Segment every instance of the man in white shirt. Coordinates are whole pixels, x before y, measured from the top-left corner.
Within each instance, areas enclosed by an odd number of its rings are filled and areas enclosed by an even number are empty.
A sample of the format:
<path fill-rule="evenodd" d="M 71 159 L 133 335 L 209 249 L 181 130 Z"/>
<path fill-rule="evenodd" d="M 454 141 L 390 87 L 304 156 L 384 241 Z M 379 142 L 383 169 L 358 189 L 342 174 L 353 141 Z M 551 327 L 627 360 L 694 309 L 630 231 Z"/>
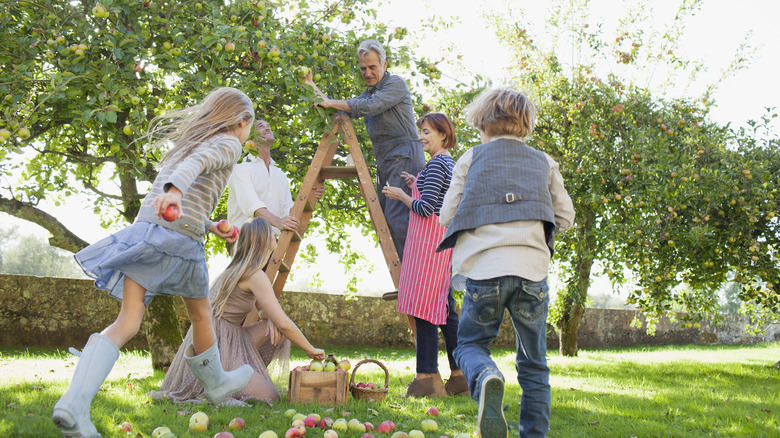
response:
<path fill-rule="evenodd" d="M 228 221 L 240 228 L 242 224 L 256 217 L 265 217 L 273 227 L 274 233 L 278 238 L 282 230 L 296 230 L 300 223 L 298 218 L 289 215 L 293 204 L 289 180 L 286 176 L 276 165 L 270 154 L 270 150 L 275 141 L 274 134 L 266 120 L 258 119 L 255 123 L 255 135 L 257 156 L 235 166 L 228 182 Z"/>

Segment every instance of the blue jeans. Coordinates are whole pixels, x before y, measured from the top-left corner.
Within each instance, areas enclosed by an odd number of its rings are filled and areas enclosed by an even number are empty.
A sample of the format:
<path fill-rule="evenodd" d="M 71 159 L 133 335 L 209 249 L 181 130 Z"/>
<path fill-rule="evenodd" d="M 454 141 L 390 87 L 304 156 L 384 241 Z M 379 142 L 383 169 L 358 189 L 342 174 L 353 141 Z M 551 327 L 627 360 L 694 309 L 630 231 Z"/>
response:
<path fill-rule="evenodd" d="M 479 389 L 484 378 L 492 374 L 503 377 L 495 363 L 490 357 L 489 343 L 497 337 L 505 309 L 509 312 L 516 335 L 516 361 L 517 379 L 522 389 L 522 394 L 519 425 L 520 437 L 545 437 L 549 427 L 551 399 L 549 380 L 549 370 L 546 360 L 546 325 L 549 301 L 547 279 L 536 282 L 513 276 L 505 276 L 486 280 L 468 280 L 458 328 L 458 345 L 454 353 L 456 360 L 468 382 L 472 398 L 479 401 Z"/>

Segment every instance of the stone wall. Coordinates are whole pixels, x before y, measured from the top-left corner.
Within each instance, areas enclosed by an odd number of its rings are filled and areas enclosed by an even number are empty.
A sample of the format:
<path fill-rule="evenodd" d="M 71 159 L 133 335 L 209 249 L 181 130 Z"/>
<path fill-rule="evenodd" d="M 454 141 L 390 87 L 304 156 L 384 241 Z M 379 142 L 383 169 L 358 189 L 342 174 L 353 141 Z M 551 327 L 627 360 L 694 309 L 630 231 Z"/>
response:
<path fill-rule="evenodd" d="M 8 275 L 0 275 L 0 347 L 22 347 L 81 348 L 91 333 L 101 330 L 113 322 L 119 310 L 120 303 L 103 292 L 94 290 L 92 281 L 84 280 Z M 290 292 L 285 292 L 280 299 L 280 304 L 313 344 L 326 346 L 359 345 L 382 346 L 412 346 L 412 340 L 404 319 L 395 310 L 395 302 L 385 302 L 379 298 L 363 297 L 348 301 L 342 295 Z M 716 344 L 750 344 L 763 341 L 780 341 L 780 326 L 771 326 L 764 336 L 750 336 L 743 330 L 747 320 L 738 315 L 729 315 L 722 326 L 714 326 L 704 323 L 700 329 L 681 329 L 680 324 L 661 319 L 653 336 L 647 334 L 644 318 L 635 311 L 595 309 L 586 309 L 579 331 L 579 348 L 592 348 L 647 345 Z M 514 347 L 514 335 L 508 316 L 494 345 L 498 347 Z M 126 345 L 131 348 L 146 348 L 146 338 L 140 333 Z M 557 332 L 548 326 L 548 349 L 558 349 Z M 183 331 L 186 332 L 187 318 L 183 303 L 177 298 Z M 631 323 L 636 317 L 640 323 L 634 328 Z"/>

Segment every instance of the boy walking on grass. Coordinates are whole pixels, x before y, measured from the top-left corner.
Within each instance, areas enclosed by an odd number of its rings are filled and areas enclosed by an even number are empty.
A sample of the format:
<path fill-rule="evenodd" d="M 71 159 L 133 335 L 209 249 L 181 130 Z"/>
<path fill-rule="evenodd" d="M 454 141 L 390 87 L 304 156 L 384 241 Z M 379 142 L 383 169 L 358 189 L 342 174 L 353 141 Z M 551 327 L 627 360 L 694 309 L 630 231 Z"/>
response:
<path fill-rule="evenodd" d="M 516 359 L 517 379 L 523 391 L 519 424 L 520 437 L 545 437 L 549 427 L 551 398 L 546 353 L 546 324 L 549 300 L 547 278 L 555 233 L 571 229 L 575 215 L 572 202 L 564 186 L 558 165 L 550 156 L 527 145 L 522 140 L 532 133 L 536 114 L 535 107 L 522 92 L 506 88 L 485 90 L 467 108 L 467 121 L 482 134 L 482 144 L 467 150 L 456 163 L 450 187 L 444 199 L 440 217 L 441 224 L 448 228 L 438 250 L 453 248 L 453 288 L 465 291 L 458 334 L 459 345 L 453 353 L 468 382 L 471 395 L 479 403 L 478 428 L 481 438 L 506 438 L 509 431 L 503 412 L 504 378 L 490 356 L 489 343 L 497 337 L 505 309 L 509 312 L 516 335 Z"/>

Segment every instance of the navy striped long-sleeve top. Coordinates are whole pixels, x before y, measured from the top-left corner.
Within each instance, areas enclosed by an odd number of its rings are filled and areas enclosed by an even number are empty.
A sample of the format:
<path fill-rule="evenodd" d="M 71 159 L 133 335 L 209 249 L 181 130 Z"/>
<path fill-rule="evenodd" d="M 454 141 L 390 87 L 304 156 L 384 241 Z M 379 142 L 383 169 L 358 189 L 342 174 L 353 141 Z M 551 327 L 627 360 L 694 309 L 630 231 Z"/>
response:
<path fill-rule="evenodd" d="M 412 201 L 411 211 L 426 218 L 432 214 L 439 214 L 446 193 L 449 188 L 455 161 L 451 156 L 444 154 L 440 154 L 430 159 L 421 172 L 416 182 L 417 187 L 421 194 L 421 199 Z"/>

